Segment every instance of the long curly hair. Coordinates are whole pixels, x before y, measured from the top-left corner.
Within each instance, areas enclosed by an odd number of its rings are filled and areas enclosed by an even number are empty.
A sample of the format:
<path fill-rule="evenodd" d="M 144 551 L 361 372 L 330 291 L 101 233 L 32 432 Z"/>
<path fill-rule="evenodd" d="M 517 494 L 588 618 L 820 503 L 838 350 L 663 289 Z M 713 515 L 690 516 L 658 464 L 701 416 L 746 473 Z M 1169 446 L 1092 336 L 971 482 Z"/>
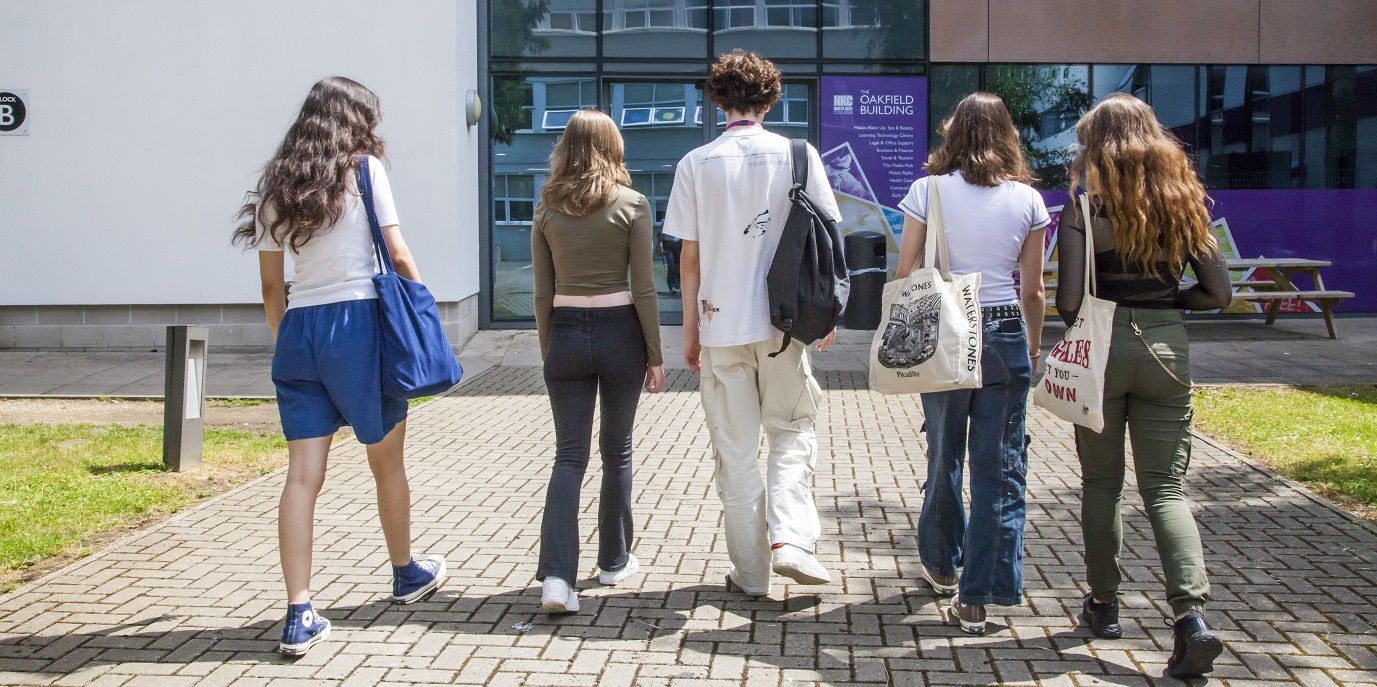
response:
<path fill-rule="evenodd" d="M 239 223 L 231 240 L 248 248 L 256 247 L 263 239 L 258 227 L 263 226 L 275 242 L 296 252 L 317 233 L 331 227 L 339 218 L 342 211 L 342 199 L 359 157 L 366 154 L 382 158 L 385 144 L 374 132 L 382 117 L 379 98 L 360 83 L 344 77 L 332 76 L 315 83 L 305 100 L 297 117 L 274 155 L 265 165 L 255 190 L 249 193 L 237 216 Z"/>
<path fill-rule="evenodd" d="M 573 217 L 583 217 L 609 202 L 619 186 L 631 186 L 631 179 L 624 163 L 624 142 L 616 125 L 606 113 L 592 109 L 584 109 L 573 114 L 549 157 L 550 173 L 542 188 L 541 201 L 545 207 Z"/>
<path fill-rule="evenodd" d="M 1210 201 L 1196 169 L 1179 139 L 1159 122 L 1150 106 L 1133 95 L 1115 92 L 1085 114 L 1076 127 L 1080 148 L 1070 166 L 1071 190 L 1073 197 L 1078 186 L 1083 186 L 1096 206 L 1103 207 L 1110 221 L 1117 249 L 1125 263 L 1146 274 L 1158 276 L 1163 263 L 1174 272 L 1182 271 L 1187 254 L 1217 251 L 1217 241 L 1210 229 L 1211 220 L 1207 205 Z"/>
<path fill-rule="evenodd" d="M 1019 133 L 1005 104 L 999 96 L 986 92 L 977 92 L 969 95 L 959 102 L 950 116 L 943 121 L 938 131 L 942 138 L 941 144 L 931 153 L 926 162 L 925 169 L 931 175 L 947 174 L 959 170 L 967 182 L 978 186 L 993 187 L 1006 180 L 1031 184 L 1036 180 L 1021 149 Z"/>

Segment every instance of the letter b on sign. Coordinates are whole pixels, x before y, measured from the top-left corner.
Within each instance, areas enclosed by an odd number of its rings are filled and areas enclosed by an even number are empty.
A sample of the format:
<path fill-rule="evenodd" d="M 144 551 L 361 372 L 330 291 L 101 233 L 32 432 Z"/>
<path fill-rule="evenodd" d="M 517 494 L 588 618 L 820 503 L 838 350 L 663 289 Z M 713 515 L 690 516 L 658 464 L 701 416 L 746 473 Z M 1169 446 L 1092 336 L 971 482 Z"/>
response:
<path fill-rule="evenodd" d="M 14 91 L 0 89 L 0 135 L 27 135 L 26 123 L 27 115 L 27 110 L 25 102 L 27 91 Z"/>

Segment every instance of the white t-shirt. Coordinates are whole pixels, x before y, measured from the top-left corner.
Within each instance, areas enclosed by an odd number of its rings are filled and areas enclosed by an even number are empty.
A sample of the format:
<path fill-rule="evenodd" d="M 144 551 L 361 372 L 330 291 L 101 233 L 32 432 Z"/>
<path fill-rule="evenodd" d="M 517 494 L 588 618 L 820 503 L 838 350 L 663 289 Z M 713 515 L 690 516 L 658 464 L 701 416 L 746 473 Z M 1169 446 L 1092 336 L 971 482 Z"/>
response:
<path fill-rule="evenodd" d="M 1042 196 L 1028 184 L 1005 180 L 997 187 L 976 186 L 967 182 L 958 171 L 941 176 L 938 186 L 947 237 L 951 272 L 955 274 L 981 273 L 980 306 L 985 307 L 1018 303 L 1018 297 L 1013 284 L 1013 272 L 1017 269 L 1022 247 L 1030 232 L 1044 228 L 1050 224 L 1050 218 Z M 926 224 L 929 176 L 915 181 L 899 206 L 904 213 Z"/>
<path fill-rule="evenodd" d="M 366 211 L 356 185 L 356 175 L 350 173 L 339 220 L 328 229 L 318 232 L 298 252 L 287 249 L 293 261 L 293 277 L 288 299 L 288 309 L 378 297 L 371 278 L 378 272 Z M 388 178 L 382 162 L 369 155 L 369 168 L 375 210 L 381 227 L 400 225 Z M 284 247 L 275 241 L 264 226 L 274 218 L 272 208 L 266 208 L 258 228 L 262 239 L 258 246 L 259 251 L 283 251 Z"/>
<path fill-rule="evenodd" d="M 790 139 L 755 126 L 729 129 L 717 139 L 688 153 L 678 164 L 663 224 L 663 233 L 699 243 L 700 267 L 699 315 L 700 343 L 705 346 L 732 346 L 771 340 L 777 335 L 770 322 L 766 278 L 792 204 L 787 196 L 792 184 Z M 806 191 L 822 212 L 834 220 L 841 218 L 820 157 L 810 144 L 808 148 L 808 175 Z"/>

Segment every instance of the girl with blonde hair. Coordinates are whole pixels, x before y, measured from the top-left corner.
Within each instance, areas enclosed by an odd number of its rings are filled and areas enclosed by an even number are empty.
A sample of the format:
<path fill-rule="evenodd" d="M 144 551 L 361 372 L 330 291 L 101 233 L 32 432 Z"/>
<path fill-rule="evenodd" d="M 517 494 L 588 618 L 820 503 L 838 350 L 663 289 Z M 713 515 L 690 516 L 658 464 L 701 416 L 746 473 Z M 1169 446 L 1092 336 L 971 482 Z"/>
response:
<path fill-rule="evenodd" d="M 542 605 L 547 612 L 576 612 L 580 608 L 575 588 L 579 565 L 579 492 L 589 458 L 595 401 L 602 398 L 600 445 L 603 467 L 599 512 L 598 580 L 605 585 L 617 584 L 638 572 L 639 563 L 630 551 L 633 535 L 631 504 L 632 472 L 632 432 L 640 391 L 659 392 L 664 386 L 658 316 L 658 300 L 653 280 L 653 211 L 646 197 L 630 188 L 631 179 L 624 165 L 624 142 L 612 119 L 598 110 L 582 110 L 573 115 L 550 156 L 550 171 L 534 214 L 532 233 L 535 314 L 556 433 L 556 453 L 543 515 L 537 579 L 542 580 Z"/>
<path fill-rule="evenodd" d="M 1089 592 L 1084 598 L 1081 616 L 1097 637 L 1120 638 L 1117 593 L 1121 580 L 1119 557 L 1122 544 L 1121 506 L 1125 467 L 1125 430 L 1131 440 L 1138 484 L 1156 540 L 1174 620 L 1175 646 L 1168 663 L 1168 674 L 1181 679 L 1209 673 L 1223 643 L 1204 623 L 1203 613 L 1209 590 L 1200 536 L 1182 488 L 1191 455 L 1191 385 L 1188 342 L 1180 311 L 1220 309 L 1231 301 L 1229 277 L 1211 228 L 1205 190 L 1182 144 L 1158 121 L 1149 105 L 1131 95 L 1116 92 L 1087 113 L 1076 126 L 1080 148 L 1071 166 L 1072 195 L 1078 187 L 1090 195 L 1091 218 L 1081 217 L 1079 202 L 1069 202 L 1058 232 L 1059 268 L 1057 307 L 1064 322 L 1073 323 L 1084 298 L 1085 231 L 1093 231 L 1098 297 L 1116 303 L 1116 311 L 1105 382 L 1103 432 L 1076 427 L 1076 442 L 1082 469 L 1082 521 Z M 1199 281 L 1183 290 L 1179 282 L 1188 266 Z"/>

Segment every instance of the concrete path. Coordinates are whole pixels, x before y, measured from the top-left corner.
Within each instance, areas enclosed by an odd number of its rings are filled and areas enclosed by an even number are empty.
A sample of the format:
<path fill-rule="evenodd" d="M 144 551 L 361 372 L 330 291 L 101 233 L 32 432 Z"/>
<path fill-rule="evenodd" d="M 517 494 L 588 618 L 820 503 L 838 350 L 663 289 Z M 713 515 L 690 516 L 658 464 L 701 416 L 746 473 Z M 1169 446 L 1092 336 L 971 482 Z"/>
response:
<path fill-rule="evenodd" d="M 1072 620 L 1082 593 L 1077 470 L 1068 426 L 1032 411 L 1025 605 L 992 611 L 992 634 L 975 639 L 944 623 L 932 593 L 918 579 L 915 528 L 924 463 L 918 403 L 870 394 L 860 372 L 822 371 L 826 400 L 815 493 L 825 527 L 818 555 L 837 575 L 831 586 L 802 587 L 777 581 L 769 600 L 750 600 L 721 590 L 726 561 L 709 449 L 692 375 L 676 370 L 670 392 L 645 399 L 636 436 L 636 547 L 646 572 L 615 589 L 583 581 L 584 610 L 564 619 L 543 616 L 533 575 L 553 437 L 540 373 L 536 368 L 499 366 L 413 413 L 410 447 L 416 550 L 447 555 L 452 579 L 429 600 L 405 608 L 388 603 L 387 563 L 374 513 L 372 483 L 360 445 L 338 446 L 317 512 L 315 601 L 336 626 L 332 639 L 295 663 L 273 654 L 284 605 L 276 553 L 275 507 L 284 475 L 276 473 L 134 536 L 0 600 L 0 684 L 131 685 L 619 685 L 1150 685 L 1179 683 L 1161 677 L 1171 638 L 1151 532 L 1136 494 L 1127 496 L 1123 640 L 1094 640 Z M 1377 685 L 1377 538 L 1368 527 L 1203 441 L 1197 443 L 1189 486 L 1204 537 L 1213 586 L 1212 619 L 1229 644 L 1212 685 Z M 592 574 L 597 467 L 590 469 L 583 500 L 584 569 Z"/>
<path fill-rule="evenodd" d="M 1198 321 L 1188 324 L 1192 342 L 1193 372 L 1198 383 L 1326 384 L 1333 383 L 1377 384 L 1377 359 L 1370 353 L 1377 348 L 1377 317 L 1339 319 L 1340 341 L 1328 340 L 1321 320 L 1288 318 L 1269 328 L 1259 320 Z M 164 354 L 153 352 L 47 352 L 0 350 L 0 396 L 105 396 L 162 398 Z M 268 374 L 271 362 L 270 353 L 223 353 L 212 350 L 208 360 L 208 393 L 213 396 L 272 397 L 274 393 Z M 461 356 L 466 368 L 478 373 L 494 364 L 539 366 L 538 344 L 533 331 L 487 330 L 472 338 Z M 820 369 L 865 370 L 871 332 L 842 330 L 839 348 L 816 357 Z M 666 345 L 666 363 L 672 368 L 683 368 L 679 345 L 682 338 L 678 327 L 665 327 L 661 337 Z M 1048 347 L 1060 336 L 1061 328 L 1049 326 L 1044 339 Z"/>

